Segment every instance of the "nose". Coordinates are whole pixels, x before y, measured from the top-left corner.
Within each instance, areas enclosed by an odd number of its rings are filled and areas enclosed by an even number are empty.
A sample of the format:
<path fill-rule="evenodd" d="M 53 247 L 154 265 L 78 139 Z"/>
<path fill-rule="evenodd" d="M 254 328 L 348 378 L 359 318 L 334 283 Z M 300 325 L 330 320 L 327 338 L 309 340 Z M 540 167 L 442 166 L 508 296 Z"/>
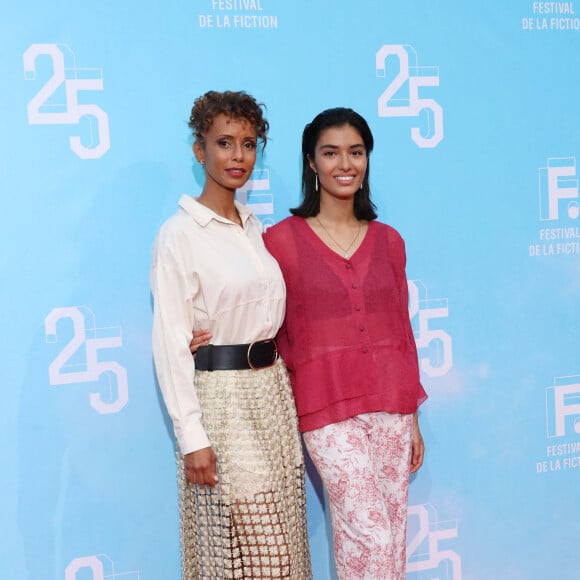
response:
<path fill-rule="evenodd" d="M 342 169 L 346 170 L 351 168 L 351 157 L 349 152 L 344 152 L 340 154 L 339 159 L 339 167 Z"/>
<path fill-rule="evenodd" d="M 244 156 L 244 147 L 242 143 L 236 143 L 233 148 L 233 159 L 237 161 L 242 161 Z"/>

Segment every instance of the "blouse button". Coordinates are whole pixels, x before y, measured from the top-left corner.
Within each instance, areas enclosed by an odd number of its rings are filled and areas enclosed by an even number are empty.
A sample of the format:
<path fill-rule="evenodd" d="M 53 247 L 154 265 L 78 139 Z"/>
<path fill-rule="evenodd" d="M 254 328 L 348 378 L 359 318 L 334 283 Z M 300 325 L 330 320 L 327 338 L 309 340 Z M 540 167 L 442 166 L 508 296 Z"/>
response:
<path fill-rule="evenodd" d="M 359 330 L 361 331 L 359 332 L 363 332 L 365 331 L 365 327 L 364 325 L 360 325 Z"/>
<path fill-rule="evenodd" d="M 346 266 L 347 269 L 351 269 L 352 267 L 351 263 L 349 261 L 348 263 L 347 261 Z"/>
<path fill-rule="evenodd" d="M 357 289 L 358 288 L 358 284 L 356 282 L 352 284 L 352 288 L 354 289 Z"/>
<path fill-rule="evenodd" d="M 364 346 L 363 348 L 362 346 L 362 352 L 366 354 L 367 352 L 368 354 L 368 347 Z"/>
<path fill-rule="evenodd" d="M 362 308 L 360 305 L 356 305 L 358 306 L 355 306 L 355 310 L 358 312 L 359 312 L 363 309 Z"/>

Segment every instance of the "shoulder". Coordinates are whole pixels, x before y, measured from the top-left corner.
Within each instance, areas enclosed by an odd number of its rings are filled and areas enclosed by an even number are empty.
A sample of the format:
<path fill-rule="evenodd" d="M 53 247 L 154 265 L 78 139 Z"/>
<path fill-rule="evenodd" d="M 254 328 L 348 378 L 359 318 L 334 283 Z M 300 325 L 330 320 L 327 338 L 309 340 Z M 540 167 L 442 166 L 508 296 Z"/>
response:
<path fill-rule="evenodd" d="M 234 204 L 241 218 L 244 223 L 244 227 L 248 227 L 258 231 L 262 234 L 263 226 L 261 221 L 258 217 L 248 206 L 235 199 Z M 205 221 L 201 223 L 206 223 Z"/>
<path fill-rule="evenodd" d="M 263 225 L 261 221 L 254 213 L 250 213 L 245 227 L 249 227 L 258 232 L 258 234 L 263 234 L 263 229 L 264 229 Z"/>
<path fill-rule="evenodd" d="M 159 242 L 172 240 L 176 238 L 180 238 L 185 232 L 191 230 L 192 226 L 193 218 L 181 209 L 179 209 L 176 213 L 167 219 L 161 226 L 157 235 L 157 241 Z"/>
<path fill-rule="evenodd" d="M 281 265 L 291 263 L 296 259 L 296 241 L 299 237 L 299 230 L 302 224 L 303 218 L 291 216 L 273 226 L 269 227 L 264 235 L 264 242 L 268 251 L 274 256 Z"/>
<path fill-rule="evenodd" d="M 193 218 L 180 208 L 177 213 L 167 219 L 161 226 L 154 241 L 152 254 L 153 264 L 158 264 L 162 263 L 175 265 L 182 262 L 192 253 L 191 250 L 195 245 L 195 240 L 197 229 L 197 224 Z"/>
<path fill-rule="evenodd" d="M 267 228 L 266 232 L 264 234 L 264 239 L 266 243 L 276 243 L 282 241 L 294 232 L 299 226 L 299 222 L 303 219 L 295 216 L 289 216 L 276 224 Z"/>
<path fill-rule="evenodd" d="M 295 230 L 299 226 L 299 222 L 305 221 L 302 217 L 293 216 L 289 216 L 272 226 L 268 227 L 267 233 L 271 232 L 275 233 L 291 231 Z"/>
<path fill-rule="evenodd" d="M 371 223 L 371 227 L 375 230 L 376 234 L 382 238 L 386 238 L 391 243 L 403 243 L 404 245 L 404 241 L 400 233 L 394 227 L 374 219 Z"/>

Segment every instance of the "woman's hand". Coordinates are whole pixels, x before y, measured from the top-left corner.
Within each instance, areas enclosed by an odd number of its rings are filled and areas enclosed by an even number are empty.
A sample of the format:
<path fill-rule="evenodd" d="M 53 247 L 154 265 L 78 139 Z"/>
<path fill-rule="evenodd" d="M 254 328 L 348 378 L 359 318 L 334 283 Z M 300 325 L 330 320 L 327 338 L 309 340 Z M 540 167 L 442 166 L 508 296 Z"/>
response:
<path fill-rule="evenodd" d="M 423 464 L 425 449 L 425 445 L 420 430 L 418 420 L 418 414 L 416 411 L 413 417 L 412 444 L 412 449 L 410 469 L 410 473 L 416 473 Z"/>
<path fill-rule="evenodd" d="M 208 345 L 210 340 L 212 336 L 208 328 L 207 330 L 196 330 L 193 332 L 193 336 L 189 346 L 192 354 L 194 355 L 199 347 Z"/>
<path fill-rule="evenodd" d="M 214 487 L 218 481 L 216 466 L 216 456 L 211 447 L 207 447 L 185 455 L 184 460 L 185 475 L 190 482 L 194 484 L 205 484 Z"/>

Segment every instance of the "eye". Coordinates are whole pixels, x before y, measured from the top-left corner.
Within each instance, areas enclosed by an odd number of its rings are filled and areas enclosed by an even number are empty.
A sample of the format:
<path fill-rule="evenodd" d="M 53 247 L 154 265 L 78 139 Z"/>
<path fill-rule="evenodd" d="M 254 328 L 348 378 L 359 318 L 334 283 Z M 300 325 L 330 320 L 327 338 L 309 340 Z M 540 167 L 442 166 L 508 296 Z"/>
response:
<path fill-rule="evenodd" d="M 352 155 L 358 157 L 365 155 L 365 151 L 361 149 L 359 150 L 354 150 L 352 151 Z"/>
<path fill-rule="evenodd" d="M 247 149 L 252 150 L 256 148 L 256 142 L 252 141 L 248 141 L 244 143 L 244 147 Z"/>
<path fill-rule="evenodd" d="M 322 154 L 326 157 L 330 157 L 335 156 L 335 152 L 330 150 L 325 152 Z"/>
<path fill-rule="evenodd" d="M 220 148 L 227 148 L 230 146 L 230 142 L 228 140 L 224 139 L 220 140 L 219 139 L 217 143 Z"/>

